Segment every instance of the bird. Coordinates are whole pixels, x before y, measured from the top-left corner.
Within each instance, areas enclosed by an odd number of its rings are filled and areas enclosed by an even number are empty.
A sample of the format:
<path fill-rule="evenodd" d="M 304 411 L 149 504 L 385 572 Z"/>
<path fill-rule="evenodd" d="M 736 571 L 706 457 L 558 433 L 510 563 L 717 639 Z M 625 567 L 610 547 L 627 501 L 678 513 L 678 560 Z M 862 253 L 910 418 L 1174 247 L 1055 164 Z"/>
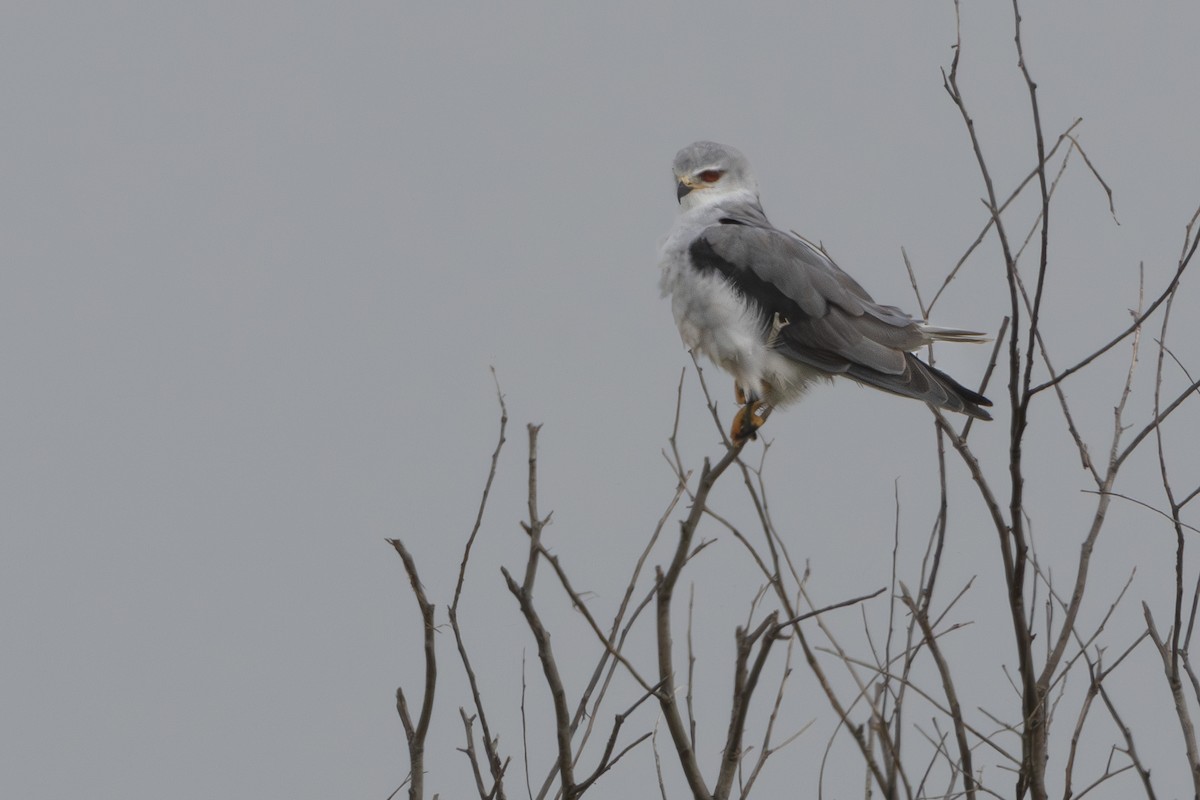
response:
<path fill-rule="evenodd" d="M 660 290 L 668 298 L 684 345 L 694 354 L 702 354 L 733 377 L 738 408 L 732 423 L 731 438 L 736 446 L 754 438 L 771 411 L 798 401 L 812 385 L 842 376 L 863 385 L 987 421 L 990 401 L 912 354 L 935 341 L 982 342 L 990 340 L 981 332 L 929 326 L 894 306 L 880 304 L 817 245 L 798 234 L 773 227 L 762 208 L 756 178 L 746 157 L 734 147 L 700 140 L 680 150 L 672 163 L 679 213 L 660 251 Z"/>

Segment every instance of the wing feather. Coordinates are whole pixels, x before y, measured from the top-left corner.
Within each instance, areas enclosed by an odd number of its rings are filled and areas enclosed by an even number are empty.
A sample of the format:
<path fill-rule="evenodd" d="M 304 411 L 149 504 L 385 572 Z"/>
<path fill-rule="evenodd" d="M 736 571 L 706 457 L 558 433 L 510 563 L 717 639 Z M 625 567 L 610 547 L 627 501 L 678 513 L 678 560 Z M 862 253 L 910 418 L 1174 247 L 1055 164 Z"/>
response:
<path fill-rule="evenodd" d="M 760 314 L 765 329 L 784 321 L 774 346 L 788 357 L 830 373 L 841 374 L 878 388 L 984 418 L 990 418 L 979 406 L 991 403 L 910 354 L 931 341 L 920 323 L 900 309 L 876 303 L 867 291 L 816 247 L 800 237 L 772 227 L 757 207 L 727 215 L 720 223 L 706 228 L 693 242 L 688 251 L 697 270 L 719 272 Z"/>

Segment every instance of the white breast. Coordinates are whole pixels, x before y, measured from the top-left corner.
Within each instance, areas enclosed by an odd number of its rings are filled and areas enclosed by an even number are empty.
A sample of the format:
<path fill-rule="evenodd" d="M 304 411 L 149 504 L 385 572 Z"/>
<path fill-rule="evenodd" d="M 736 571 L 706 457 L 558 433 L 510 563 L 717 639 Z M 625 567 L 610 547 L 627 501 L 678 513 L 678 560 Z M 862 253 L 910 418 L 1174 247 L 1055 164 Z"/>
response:
<path fill-rule="evenodd" d="M 767 345 L 764 324 L 759 311 L 728 283 L 719 273 L 699 271 L 692 263 L 688 248 L 705 227 L 717 222 L 696 209 L 680 215 L 660 251 L 660 287 L 664 296 L 670 296 L 673 314 L 683 342 L 692 351 L 703 355 L 730 374 L 749 396 L 763 395 L 773 405 L 783 405 L 798 399 L 814 380 L 830 378 L 824 373 L 790 359 Z"/>
<path fill-rule="evenodd" d="M 748 391 L 757 392 L 763 378 L 767 353 L 759 314 L 717 273 L 701 273 L 692 264 L 688 247 L 705 225 L 686 224 L 686 215 L 682 215 L 661 250 L 660 266 L 662 270 L 660 286 L 664 296 L 670 296 L 674 317 L 684 343 L 689 349 L 702 354 L 734 376 Z"/>

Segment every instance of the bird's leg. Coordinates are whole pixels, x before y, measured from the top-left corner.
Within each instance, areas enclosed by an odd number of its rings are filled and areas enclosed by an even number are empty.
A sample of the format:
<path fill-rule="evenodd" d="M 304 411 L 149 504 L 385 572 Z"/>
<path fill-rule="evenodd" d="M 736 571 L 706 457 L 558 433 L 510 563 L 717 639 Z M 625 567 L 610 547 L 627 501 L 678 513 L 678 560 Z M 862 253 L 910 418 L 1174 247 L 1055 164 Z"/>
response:
<path fill-rule="evenodd" d="M 748 398 L 740 385 L 736 385 L 736 393 L 738 401 L 741 406 L 736 413 L 731 426 L 731 438 L 735 445 L 740 445 L 749 439 L 757 439 L 757 430 L 765 423 L 772 407 L 759 398 L 758 394 L 753 394 Z M 763 395 L 768 393 L 769 387 L 767 383 L 763 381 L 762 390 Z"/>
<path fill-rule="evenodd" d="M 777 312 L 773 317 L 771 329 L 767 337 L 767 347 L 771 349 L 775 348 L 778 342 L 781 331 L 786 327 L 791 324 L 789 319 L 783 315 Z"/>
<path fill-rule="evenodd" d="M 770 386 L 765 379 L 761 387 L 761 392 L 751 392 L 747 397 L 741 383 L 733 382 L 733 392 L 740 406 L 738 413 L 733 415 L 733 428 L 730 435 L 736 445 L 744 444 L 746 439 L 758 439 L 758 432 L 770 413 L 770 406 L 759 398 L 769 396 Z M 777 312 L 770 322 L 770 330 L 767 334 L 767 348 L 774 348 L 779 341 L 779 333 L 793 322 Z"/>

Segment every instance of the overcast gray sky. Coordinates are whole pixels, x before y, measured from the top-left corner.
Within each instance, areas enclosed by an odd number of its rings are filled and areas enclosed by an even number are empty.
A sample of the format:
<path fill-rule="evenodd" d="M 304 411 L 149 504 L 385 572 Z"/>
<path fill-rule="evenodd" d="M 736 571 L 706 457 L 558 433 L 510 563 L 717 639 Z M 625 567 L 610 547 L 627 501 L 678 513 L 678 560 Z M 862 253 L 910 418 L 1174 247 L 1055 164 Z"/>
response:
<path fill-rule="evenodd" d="M 0 368 L 5 376 L 0 424 L 0 792 L 11 798 L 386 798 L 408 769 L 392 691 L 421 682 L 416 609 L 386 536 L 407 541 L 436 603 L 447 604 L 499 424 L 490 366 L 496 367 L 513 423 L 462 610 L 506 752 L 519 756 L 520 659 L 529 650 L 531 725 L 544 732 L 545 703 L 529 636 L 499 578 L 498 564 L 521 564 L 525 422 L 542 422 L 542 507 L 555 510 L 548 541 L 607 615 L 675 482 L 662 457 L 685 353 L 657 287 L 656 247 L 676 212 L 669 167 L 677 148 L 704 137 L 738 146 L 756 166 L 768 215 L 822 243 L 881 301 L 916 309 L 899 250 L 904 246 L 926 291 L 971 243 L 986 218 L 975 160 L 938 72 L 952 57 L 952 3 L 471 3 L 8 3 L 0 36 L 0 243 Z M 1127 323 L 1141 261 L 1151 288 L 1169 277 L 1200 190 L 1197 150 L 1200 5 L 1077 1 L 1027 5 L 1025 42 L 1049 137 L 1081 115 L 1080 140 L 1116 194 L 1118 228 L 1096 183 L 1076 160 L 1063 180 L 1048 289 L 1050 346 L 1065 365 Z M 901 486 L 903 567 L 918 563 L 933 508 L 930 414 L 920 405 L 841 383 L 769 422 L 774 516 L 812 570 L 820 603 L 875 589 L 888 581 L 896 479 Z M 1026 93 L 1015 66 L 1008 4 L 965 4 L 961 80 L 1002 193 L 1010 190 L 1034 162 Z M 960 512 L 947 550 L 947 588 L 977 575 L 967 631 L 947 645 L 978 665 L 966 682 L 971 707 L 1003 695 L 1008 630 L 998 612 L 996 548 L 960 465 L 951 464 Z M 1118 507 L 1098 557 L 1096 589 L 1108 599 L 1132 562 L 1140 569 L 1111 644 L 1125 646 L 1145 598 L 1164 614 L 1174 539 L 1151 513 Z M 1047 561 L 1068 568 L 1091 500 L 1050 398 L 1044 395 L 1033 425 L 1057 455 L 1030 464 L 1035 530 Z M 720 540 L 695 567 L 699 614 L 712 624 L 701 677 L 724 704 L 733 624 L 743 618 L 758 581 L 740 550 Z M 1129 665 L 1149 676 L 1121 696 L 1146 742 L 1166 796 L 1191 793 L 1160 675 L 1147 655 Z M 996 244 L 991 239 L 939 303 L 935 323 L 995 330 L 1007 304 Z M 428 790 L 469 797 L 456 707 L 467 702 L 447 635 L 440 637 L 444 688 L 430 742 Z M 787 728 L 817 720 L 795 752 L 764 775 L 764 797 L 814 782 L 811 769 L 835 723 L 809 680 L 797 680 Z M 1125 351 L 1068 387 L 1088 436 L 1107 434 Z M 689 375 L 680 443 L 691 464 L 718 450 Z M 576 615 L 550 615 L 568 668 L 590 664 L 596 646 Z M 644 750 L 597 788 L 600 796 L 646 796 L 653 762 Z M 986 350 L 943 347 L 938 363 L 970 385 L 983 374 Z M 1174 342 L 1200 340 L 1193 289 L 1180 297 Z M 973 435 L 1001 477 L 1005 422 Z M 732 517 L 748 513 L 733 487 L 719 499 Z M 840 778 L 860 787 L 860 765 L 849 755 Z M 539 783 L 550 757 L 540 744 L 530 766 Z M 701 718 L 719 737 L 723 704 Z M 728 408 L 729 382 L 708 372 Z M 543 603 L 566 606 L 547 581 Z M 514 768 L 509 796 L 524 794 Z"/>

